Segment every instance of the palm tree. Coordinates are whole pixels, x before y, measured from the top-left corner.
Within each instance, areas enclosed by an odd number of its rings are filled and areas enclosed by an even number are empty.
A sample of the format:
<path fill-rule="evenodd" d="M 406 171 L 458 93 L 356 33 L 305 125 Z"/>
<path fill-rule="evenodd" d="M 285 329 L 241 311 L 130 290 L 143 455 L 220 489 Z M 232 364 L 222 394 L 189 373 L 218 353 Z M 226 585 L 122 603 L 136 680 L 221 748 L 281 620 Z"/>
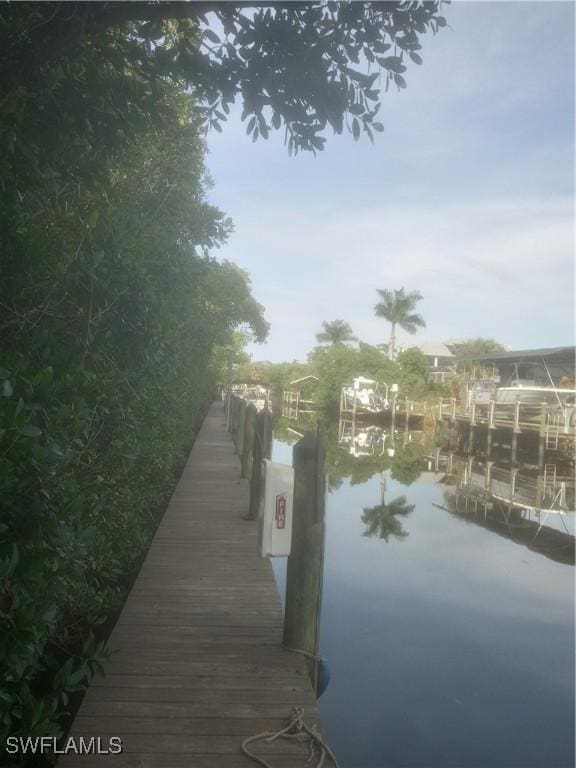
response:
<path fill-rule="evenodd" d="M 323 330 L 315 336 L 317 341 L 322 344 L 326 343 L 333 344 L 356 341 L 356 338 L 353 334 L 350 324 L 342 320 L 336 320 L 331 322 L 323 321 L 322 326 Z"/>
<path fill-rule="evenodd" d="M 422 300 L 422 295 L 417 291 L 405 292 L 403 287 L 398 290 L 378 289 L 378 293 L 382 300 L 375 307 L 375 312 L 377 316 L 385 318 L 391 325 L 390 341 L 388 347 L 388 356 L 390 360 L 394 360 L 396 327 L 398 325 L 404 330 L 411 334 L 415 333 L 418 327 L 425 327 L 425 322 L 419 314 L 414 313 L 414 309 L 418 301 Z"/>

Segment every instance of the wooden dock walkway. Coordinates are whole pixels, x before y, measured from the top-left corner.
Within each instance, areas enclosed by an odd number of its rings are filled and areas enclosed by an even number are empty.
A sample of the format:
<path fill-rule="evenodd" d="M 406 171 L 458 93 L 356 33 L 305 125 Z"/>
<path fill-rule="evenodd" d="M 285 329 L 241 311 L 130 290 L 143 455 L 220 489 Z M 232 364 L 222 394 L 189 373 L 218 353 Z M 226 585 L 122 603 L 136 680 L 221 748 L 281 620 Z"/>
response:
<path fill-rule="evenodd" d="M 318 710 L 303 657 L 285 650 L 281 645 L 283 616 L 270 562 L 257 558 L 256 523 L 244 521 L 241 516 L 248 508 L 249 496 L 248 481 L 240 479 L 240 465 L 225 427 L 223 403 L 212 404 L 142 568 L 108 643 L 115 652 L 106 665 L 106 678 L 96 678 L 85 695 L 69 736 L 100 737 L 103 747 L 111 735 L 122 738 L 122 755 L 65 755 L 57 763 L 64 768 L 116 765 L 128 768 L 249 768 L 257 764 L 240 753 L 243 739 L 264 731 L 277 731 L 288 723 L 294 706 L 304 707 L 306 723 L 319 725 Z M 254 744 L 249 747 L 277 768 L 305 766 L 309 750 L 280 738 L 269 745 Z"/>

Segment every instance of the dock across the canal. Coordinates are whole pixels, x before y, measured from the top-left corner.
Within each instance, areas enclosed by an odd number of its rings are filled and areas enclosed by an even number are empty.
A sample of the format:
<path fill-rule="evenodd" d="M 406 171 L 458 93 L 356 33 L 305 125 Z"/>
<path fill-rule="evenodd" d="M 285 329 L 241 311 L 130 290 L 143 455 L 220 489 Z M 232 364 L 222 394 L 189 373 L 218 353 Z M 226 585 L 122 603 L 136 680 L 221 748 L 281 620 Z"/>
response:
<path fill-rule="evenodd" d="M 58 764 L 61 768 L 119 766 L 127 768 L 249 768 L 259 764 L 241 753 L 241 742 L 261 732 L 277 732 L 289 722 L 295 707 L 303 707 L 306 724 L 319 727 L 317 703 L 310 682 L 305 658 L 282 647 L 283 613 L 270 562 L 257 556 L 256 525 L 242 518 L 249 508 L 249 481 L 240 478 L 240 463 L 226 429 L 223 403 L 212 404 L 143 566 L 108 642 L 113 653 L 106 665 L 106 677 L 94 679 L 77 713 L 70 734 L 74 739 L 97 737 L 104 746 L 112 736 L 122 740 L 122 754 L 63 755 Z M 294 768 L 307 762 L 309 746 L 296 739 L 254 743 L 249 748 L 277 768 Z"/>

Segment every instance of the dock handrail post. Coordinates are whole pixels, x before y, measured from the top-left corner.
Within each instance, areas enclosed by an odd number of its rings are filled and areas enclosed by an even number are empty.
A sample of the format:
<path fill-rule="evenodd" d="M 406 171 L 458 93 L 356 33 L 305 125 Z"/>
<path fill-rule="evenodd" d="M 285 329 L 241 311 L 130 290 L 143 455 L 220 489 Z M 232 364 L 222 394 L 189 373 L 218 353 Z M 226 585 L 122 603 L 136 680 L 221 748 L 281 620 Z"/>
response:
<path fill-rule="evenodd" d="M 454 421 L 456 418 L 456 398 L 451 398 L 452 406 L 452 412 L 451 417 Z"/>
<path fill-rule="evenodd" d="M 540 426 L 539 433 L 538 460 L 538 466 L 539 470 L 542 470 L 544 466 L 546 439 L 548 420 L 548 407 L 546 402 L 542 402 L 541 405 Z"/>
<path fill-rule="evenodd" d="M 241 478 L 251 478 L 253 458 L 255 437 L 255 421 L 257 413 L 257 407 L 250 402 L 245 409 L 243 445 L 241 455 Z"/>
<path fill-rule="evenodd" d="M 520 411 L 521 403 L 519 399 L 515 400 L 514 421 L 514 432 L 519 434 L 520 430 L 519 426 L 520 420 Z"/>
<path fill-rule="evenodd" d="M 325 460 L 323 436 L 319 428 L 316 433 L 307 431 L 293 449 L 294 484 L 292 546 L 287 566 L 285 612 L 283 640 L 285 646 L 318 657 L 324 557 L 325 523 Z M 318 687 L 318 664 L 316 658 L 307 658 L 308 669 L 315 691 Z"/>
<path fill-rule="evenodd" d="M 257 413 L 255 421 L 255 427 L 252 470 L 250 480 L 250 494 L 249 511 L 246 519 L 256 520 L 258 512 L 262 490 L 262 463 L 263 459 L 270 459 L 272 454 L 273 424 L 273 419 L 272 414 L 266 407 Z"/>
<path fill-rule="evenodd" d="M 490 400 L 489 407 L 489 429 L 495 429 L 494 421 L 495 415 L 495 401 L 492 397 Z"/>
<path fill-rule="evenodd" d="M 396 416 L 397 406 L 397 394 L 394 390 L 392 393 L 391 422 L 390 431 L 393 440 L 394 439 L 395 427 Z"/>
<path fill-rule="evenodd" d="M 476 426 L 476 408 L 477 404 L 475 400 L 473 400 L 471 406 L 471 417 L 470 422 L 471 426 Z"/>

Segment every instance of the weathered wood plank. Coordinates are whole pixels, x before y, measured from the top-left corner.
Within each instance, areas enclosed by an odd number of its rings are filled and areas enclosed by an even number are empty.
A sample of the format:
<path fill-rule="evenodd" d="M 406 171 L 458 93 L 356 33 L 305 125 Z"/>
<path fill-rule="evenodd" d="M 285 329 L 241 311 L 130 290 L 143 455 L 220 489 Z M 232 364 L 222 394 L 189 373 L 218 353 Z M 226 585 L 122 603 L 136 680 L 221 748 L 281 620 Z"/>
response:
<path fill-rule="evenodd" d="M 223 734 L 230 735 L 237 735 L 245 738 L 247 734 L 257 733 L 269 730 L 276 731 L 285 726 L 286 721 L 282 719 L 265 718 L 243 719 L 187 718 L 175 718 L 165 719 L 128 717 L 124 718 L 78 717 L 75 725 L 78 733 L 87 732 L 97 732 L 105 738 L 120 732 L 126 735 L 143 733 L 168 735 L 175 734 L 194 734 L 212 736 Z M 310 725 L 319 725 L 319 721 L 310 719 Z"/>
<path fill-rule="evenodd" d="M 240 753 L 241 740 L 262 731 L 277 731 L 288 723 L 295 705 L 304 707 L 308 724 L 320 726 L 318 712 L 303 657 L 282 648 L 282 610 L 270 563 L 257 558 L 255 525 L 240 517 L 248 508 L 248 482 L 240 479 L 239 463 L 225 429 L 222 404 L 212 405 L 142 568 L 108 643 L 114 652 L 106 664 L 107 677 L 94 680 L 81 705 L 71 730 L 71 736 L 120 737 L 123 741 L 124 755 L 69 755 L 60 757 L 60 767 L 102 768 L 104 763 L 124 768 L 249 768 L 253 764 Z M 274 768 L 293 768 L 308 756 L 305 749 L 281 740 L 257 748 L 260 755 L 274 755 Z"/>

